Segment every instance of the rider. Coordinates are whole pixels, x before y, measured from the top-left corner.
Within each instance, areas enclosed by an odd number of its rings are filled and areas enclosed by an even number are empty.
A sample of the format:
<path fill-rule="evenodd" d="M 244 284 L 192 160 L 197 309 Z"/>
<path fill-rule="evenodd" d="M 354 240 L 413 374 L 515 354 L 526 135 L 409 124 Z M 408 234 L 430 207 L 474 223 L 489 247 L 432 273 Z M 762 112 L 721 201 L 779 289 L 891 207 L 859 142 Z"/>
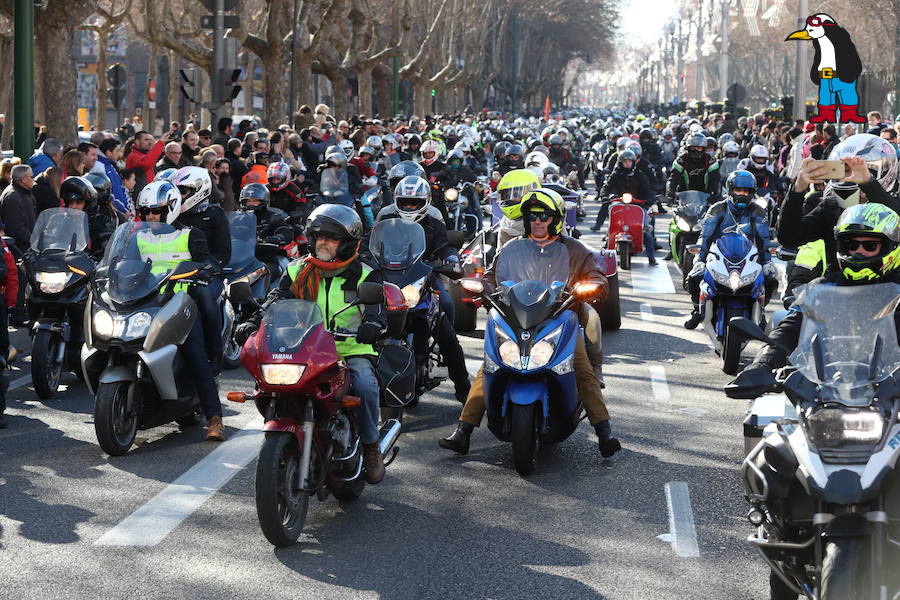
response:
<path fill-rule="evenodd" d="M 385 473 L 383 458 L 378 446 L 378 428 L 380 393 L 373 362 L 378 355 L 372 345 L 380 338 L 386 322 L 382 307 L 366 305 L 352 308 L 335 315 L 356 299 L 356 291 L 362 282 L 382 283 L 381 275 L 359 260 L 358 250 L 363 233 L 362 221 L 352 208 L 337 204 L 327 204 L 319 207 L 310 214 L 306 228 L 312 253 L 306 257 L 293 261 L 275 289 L 268 294 L 268 302 L 292 297 L 317 302 L 328 325 L 334 317 L 336 327 L 358 331 L 355 339 L 335 341 L 338 355 L 345 361 L 350 372 L 351 390 L 363 400 L 357 412 L 360 439 L 363 445 L 365 480 L 370 484 L 380 483 Z M 234 338 L 241 344 L 260 326 L 262 314 L 258 314 L 239 326 Z"/>
<path fill-rule="evenodd" d="M 425 231 L 426 247 L 423 260 L 451 265 L 457 270 L 461 269 L 458 251 L 448 243 L 446 226 L 443 221 L 428 213 L 431 202 L 431 188 L 423 178 L 409 175 L 400 181 L 394 191 L 396 211 L 381 211 L 378 217 L 379 221 L 391 218 L 401 218 L 407 221 L 418 223 Z M 455 310 L 452 299 L 439 280 L 435 277 L 433 285 L 435 290 L 439 292 L 439 304 L 445 318 L 441 320 L 438 332 L 438 344 L 447 366 L 449 377 L 454 384 L 456 397 L 460 402 L 464 402 L 470 387 L 463 351 L 454 330 Z"/>
<path fill-rule="evenodd" d="M 300 213 L 304 222 L 311 210 L 308 201 L 299 188 L 291 179 L 291 168 L 286 162 L 276 162 L 269 165 L 267 173 L 268 187 L 271 206 L 289 214 Z"/>
<path fill-rule="evenodd" d="M 564 147 L 562 137 L 559 133 L 555 133 L 549 137 L 549 157 L 550 161 L 557 165 L 562 173 L 567 173 L 573 165 L 572 156 L 568 149 Z"/>
<path fill-rule="evenodd" d="M 814 281 L 808 285 L 863 285 L 886 282 L 900 283 L 900 273 L 897 269 L 900 264 L 900 215 L 882 204 L 870 203 L 850 207 L 843 212 L 838 221 L 834 237 L 837 247 L 837 269 Z M 789 313 L 769 335 L 775 344 L 765 346 L 734 382 L 739 384 L 743 380 L 757 378 L 753 371 L 764 370 L 764 377 L 770 378 L 772 369 L 784 366 L 788 356 L 796 347 L 799 342 L 803 318 L 802 310 L 792 309 Z"/>
<path fill-rule="evenodd" d="M 81 210 L 88 214 L 90 240 L 89 247 L 90 254 L 95 258 L 101 257 L 108 242 L 115 230 L 116 224 L 105 217 L 97 214 L 97 193 L 92 184 L 82 177 L 70 176 L 63 181 L 60 187 L 60 196 L 67 208 Z"/>
<path fill-rule="evenodd" d="M 203 307 L 211 302 L 204 288 L 192 286 L 187 291 L 197 303 L 201 318 L 196 320 L 183 345 L 185 359 L 188 363 L 204 415 L 208 419 L 207 440 L 224 441 L 226 437 L 222 419 L 222 410 L 214 375 L 204 343 L 204 330 L 207 326 Z M 151 259 L 154 272 L 167 272 L 181 261 L 189 260 L 209 265 L 212 258 L 204 235 L 198 230 L 191 228 L 182 228 L 175 232 L 154 237 L 153 241 L 140 237 L 138 244 L 142 257 Z M 148 222 L 167 222 L 173 206 L 178 213 L 181 196 L 177 188 L 169 181 L 154 181 L 145 186 L 139 194 L 138 209 L 142 220 Z"/>
<path fill-rule="evenodd" d="M 748 157 L 742 160 L 738 163 L 737 168 L 747 170 L 753 174 L 755 178 L 757 188 L 765 188 L 772 193 L 773 197 L 780 195 L 782 191 L 779 179 L 775 174 L 773 168 L 769 162 L 769 153 L 765 146 L 758 144 L 752 147 Z"/>
<path fill-rule="evenodd" d="M 688 135 L 685 141 L 686 152 L 673 163 L 667 183 L 667 197 L 674 203 L 677 192 L 692 190 L 702 191 L 710 194 L 710 202 L 718 199 L 721 185 L 719 170 L 719 163 L 706 153 L 707 139 L 702 133 L 693 133 Z"/>
<path fill-rule="evenodd" d="M 239 199 L 239 210 L 253 212 L 256 218 L 257 228 L 257 237 L 259 241 L 283 247 L 291 243 L 294 235 L 293 228 L 288 216 L 284 211 L 270 206 L 270 192 L 264 184 L 254 183 L 242 188 Z M 278 260 L 282 272 L 288 267 L 288 259 L 282 254 L 278 254 Z"/>
<path fill-rule="evenodd" d="M 477 178 L 475 174 L 465 163 L 465 157 L 461 149 L 454 149 L 449 154 L 447 160 L 447 164 L 453 187 L 466 181 L 474 185 L 465 188 L 460 194 L 467 200 L 464 211 L 466 214 L 474 216 L 477 222 L 473 229 L 470 223 L 463 223 L 467 231 L 470 235 L 474 235 L 481 227 L 481 211 L 480 200 L 477 196 L 474 186 Z"/>
<path fill-rule="evenodd" d="M 636 169 L 637 157 L 631 149 L 626 149 L 619 153 L 614 171 L 607 179 L 599 195 L 603 200 L 595 225 L 591 231 L 599 231 L 607 218 L 611 199 L 620 197 L 625 193 L 630 193 L 632 197 L 649 205 L 654 197 L 650 188 L 650 184 L 645 174 Z"/>
<path fill-rule="evenodd" d="M 700 249 L 688 278 L 688 282 L 693 304 L 693 308 L 690 318 L 683 324 L 686 329 L 695 329 L 702 319 L 699 309 L 700 282 L 704 272 L 707 254 L 713 244 L 727 228 L 734 228 L 756 243 L 765 276 L 766 300 L 768 302 L 777 287 L 777 280 L 774 266 L 771 262 L 767 246 L 770 239 L 768 220 L 765 210 L 754 202 L 755 196 L 755 180 L 752 174 L 744 170 L 735 170 L 726 181 L 727 198 L 715 204 L 710 208 L 702 223 L 700 242 Z"/>
<path fill-rule="evenodd" d="M 563 234 L 566 210 L 564 199 L 554 190 L 539 188 L 526 193 L 521 203 L 521 208 L 527 237 L 540 247 L 559 242 L 565 246 L 569 259 L 569 286 L 579 281 L 591 280 L 607 282 L 591 250 L 581 242 Z M 585 336 L 578 335 L 574 359 L 574 367 L 578 392 L 599 439 L 599 450 L 604 457 L 610 457 L 622 448 L 619 441 L 612 437 L 608 411 L 603 399 L 602 388 L 602 374 L 596 361 L 589 357 L 588 345 L 600 354 L 598 358 L 602 364 L 599 320 L 590 305 L 585 303 L 576 303 L 570 308 L 578 314 L 579 321 L 585 329 Z M 451 435 L 438 441 L 441 447 L 463 454 L 467 453 L 472 430 L 478 426 L 485 411 L 483 367 L 476 376 L 460 416 L 457 428 Z M 494 288 L 497 284 L 494 266 L 498 264 L 496 257 L 494 263 L 485 273 L 484 280 Z"/>

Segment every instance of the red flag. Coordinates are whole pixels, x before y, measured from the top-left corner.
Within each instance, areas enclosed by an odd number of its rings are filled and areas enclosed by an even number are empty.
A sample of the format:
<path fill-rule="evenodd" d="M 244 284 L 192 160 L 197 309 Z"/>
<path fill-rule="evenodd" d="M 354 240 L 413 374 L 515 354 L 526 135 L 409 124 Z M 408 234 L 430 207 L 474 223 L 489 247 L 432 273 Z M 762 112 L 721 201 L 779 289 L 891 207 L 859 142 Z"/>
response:
<path fill-rule="evenodd" d="M 545 102 L 543 116 L 545 120 L 549 120 L 550 112 L 550 108 L 551 108 L 549 96 L 547 96 Z"/>

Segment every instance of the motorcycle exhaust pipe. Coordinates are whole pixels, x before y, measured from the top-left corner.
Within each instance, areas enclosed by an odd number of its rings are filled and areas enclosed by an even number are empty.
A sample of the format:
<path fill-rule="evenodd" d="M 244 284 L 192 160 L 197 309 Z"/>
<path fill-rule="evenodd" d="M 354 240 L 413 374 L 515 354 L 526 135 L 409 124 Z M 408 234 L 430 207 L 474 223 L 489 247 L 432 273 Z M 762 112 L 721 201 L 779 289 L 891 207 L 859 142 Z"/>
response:
<path fill-rule="evenodd" d="M 401 432 L 401 423 L 395 419 L 390 419 L 382 425 L 379 431 L 379 449 L 383 456 L 386 456 L 396 442 Z"/>

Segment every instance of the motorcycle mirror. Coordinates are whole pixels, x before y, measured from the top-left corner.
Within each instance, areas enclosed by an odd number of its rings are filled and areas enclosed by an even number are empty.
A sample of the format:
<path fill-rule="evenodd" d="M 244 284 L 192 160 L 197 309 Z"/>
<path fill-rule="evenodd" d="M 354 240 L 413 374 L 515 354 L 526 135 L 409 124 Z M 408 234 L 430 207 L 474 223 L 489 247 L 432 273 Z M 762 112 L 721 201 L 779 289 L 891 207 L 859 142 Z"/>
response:
<path fill-rule="evenodd" d="M 372 282 L 364 282 L 358 287 L 357 294 L 361 304 L 372 305 L 385 304 L 385 298 L 384 287 L 380 284 Z"/>
<path fill-rule="evenodd" d="M 248 282 L 241 281 L 230 283 L 228 290 L 228 295 L 232 302 L 239 304 L 244 304 L 251 303 L 253 299 L 253 295 L 251 287 Z"/>
<path fill-rule="evenodd" d="M 692 244 L 685 247 L 690 254 L 695 255 L 699 254 L 701 246 L 697 244 Z"/>

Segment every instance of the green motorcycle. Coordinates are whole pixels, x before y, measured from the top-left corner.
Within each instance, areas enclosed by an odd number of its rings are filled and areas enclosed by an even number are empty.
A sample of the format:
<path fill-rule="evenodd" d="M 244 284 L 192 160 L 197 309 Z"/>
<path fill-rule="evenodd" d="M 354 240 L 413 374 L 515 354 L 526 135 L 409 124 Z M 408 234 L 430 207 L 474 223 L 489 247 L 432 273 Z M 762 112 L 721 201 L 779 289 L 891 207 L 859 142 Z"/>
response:
<path fill-rule="evenodd" d="M 696 244 L 700 236 L 702 219 L 708 207 L 709 193 L 692 190 L 677 192 L 677 204 L 669 228 L 669 242 L 672 255 L 682 274 L 682 285 L 686 289 L 686 277 L 693 267 L 694 255 L 687 250 L 688 246 Z"/>

